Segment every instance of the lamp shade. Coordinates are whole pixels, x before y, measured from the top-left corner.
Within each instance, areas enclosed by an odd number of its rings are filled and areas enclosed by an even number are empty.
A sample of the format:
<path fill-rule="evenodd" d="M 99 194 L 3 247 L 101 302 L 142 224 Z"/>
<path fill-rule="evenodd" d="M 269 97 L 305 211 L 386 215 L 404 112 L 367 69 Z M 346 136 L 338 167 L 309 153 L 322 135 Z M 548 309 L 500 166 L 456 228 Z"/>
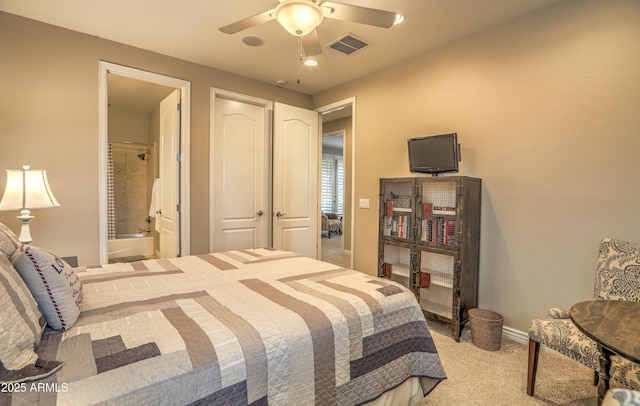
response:
<path fill-rule="evenodd" d="M 275 19 L 291 34 L 299 37 L 307 35 L 315 29 L 322 21 L 324 17 L 322 9 L 318 4 L 308 0 L 284 0 L 276 6 L 274 14 Z"/>
<path fill-rule="evenodd" d="M 21 169 L 7 169 L 7 180 L 4 194 L 0 203 L 0 211 L 49 208 L 54 207 L 59 207 L 60 205 L 52 193 L 48 183 L 46 170 L 41 170 L 31 169 L 26 165 Z"/>

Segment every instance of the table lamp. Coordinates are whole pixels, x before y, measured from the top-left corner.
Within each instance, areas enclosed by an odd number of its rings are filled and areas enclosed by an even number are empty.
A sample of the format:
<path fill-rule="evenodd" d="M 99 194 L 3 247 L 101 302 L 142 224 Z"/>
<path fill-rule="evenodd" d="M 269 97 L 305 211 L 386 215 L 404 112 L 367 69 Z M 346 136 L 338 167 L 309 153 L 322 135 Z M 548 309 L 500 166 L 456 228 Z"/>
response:
<path fill-rule="evenodd" d="M 32 242 L 29 226 L 30 220 L 34 218 L 29 211 L 32 209 L 36 209 L 56 207 L 60 206 L 50 189 L 47 178 L 46 170 L 42 170 L 30 169 L 29 165 L 23 165 L 22 169 L 7 169 L 7 180 L 4 194 L 0 202 L 0 211 L 20 210 L 20 216 L 16 217 L 22 221 L 21 233 L 18 240 L 26 244 Z"/>

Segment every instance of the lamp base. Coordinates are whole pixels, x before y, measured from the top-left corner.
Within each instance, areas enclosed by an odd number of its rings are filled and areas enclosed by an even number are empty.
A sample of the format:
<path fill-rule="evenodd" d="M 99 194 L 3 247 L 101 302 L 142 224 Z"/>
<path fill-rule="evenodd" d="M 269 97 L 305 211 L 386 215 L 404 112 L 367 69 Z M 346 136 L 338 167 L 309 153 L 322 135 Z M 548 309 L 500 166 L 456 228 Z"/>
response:
<path fill-rule="evenodd" d="M 32 237 L 31 237 L 29 224 L 30 220 L 34 218 L 34 217 L 30 215 L 30 210 L 25 209 L 21 211 L 21 215 L 16 217 L 22 221 L 20 237 L 19 235 L 18 240 L 25 244 L 28 244 L 32 242 Z"/>

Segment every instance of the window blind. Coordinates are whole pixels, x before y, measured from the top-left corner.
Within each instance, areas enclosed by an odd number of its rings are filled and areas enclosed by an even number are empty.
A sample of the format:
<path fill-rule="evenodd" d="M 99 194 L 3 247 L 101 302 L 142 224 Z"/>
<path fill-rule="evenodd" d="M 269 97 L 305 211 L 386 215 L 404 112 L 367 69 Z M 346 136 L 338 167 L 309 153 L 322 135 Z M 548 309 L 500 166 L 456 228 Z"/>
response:
<path fill-rule="evenodd" d="M 340 159 L 336 159 L 336 171 L 335 175 L 336 193 L 337 198 L 336 200 L 335 211 L 340 214 L 344 213 L 343 209 L 344 195 L 344 170 L 343 161 L 340 157 Z"/>
<path fill-rule="evenodd" d="M 323 212 L 341 214 L 343 213 L 344 189 L 344 167 L 342 157 L 330 155 L 323 155 L 322 162 L 321 195 L 321 207 Z"/>
<path fill-rule="evenodd" d="M 322 162 L 321 194 L 321 208 L 323 212 L 328 213 L 334 212 L 333 211 L 333 157 L 323 155 Z"/>

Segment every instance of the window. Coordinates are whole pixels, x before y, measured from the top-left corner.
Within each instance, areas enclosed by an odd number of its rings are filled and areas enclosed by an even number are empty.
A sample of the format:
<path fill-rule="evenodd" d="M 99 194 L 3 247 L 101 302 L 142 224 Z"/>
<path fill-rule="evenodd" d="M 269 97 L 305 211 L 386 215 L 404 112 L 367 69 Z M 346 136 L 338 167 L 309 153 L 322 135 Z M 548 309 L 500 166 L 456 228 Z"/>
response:
<path fill-rule="evenodd" d="M 322 162 L 321 198 L 321 207 L 323 212 L 330 213 L 343 214 L 344 190 L 344 169 L 342 157 L 333 155 L 323 155 Z"/>

